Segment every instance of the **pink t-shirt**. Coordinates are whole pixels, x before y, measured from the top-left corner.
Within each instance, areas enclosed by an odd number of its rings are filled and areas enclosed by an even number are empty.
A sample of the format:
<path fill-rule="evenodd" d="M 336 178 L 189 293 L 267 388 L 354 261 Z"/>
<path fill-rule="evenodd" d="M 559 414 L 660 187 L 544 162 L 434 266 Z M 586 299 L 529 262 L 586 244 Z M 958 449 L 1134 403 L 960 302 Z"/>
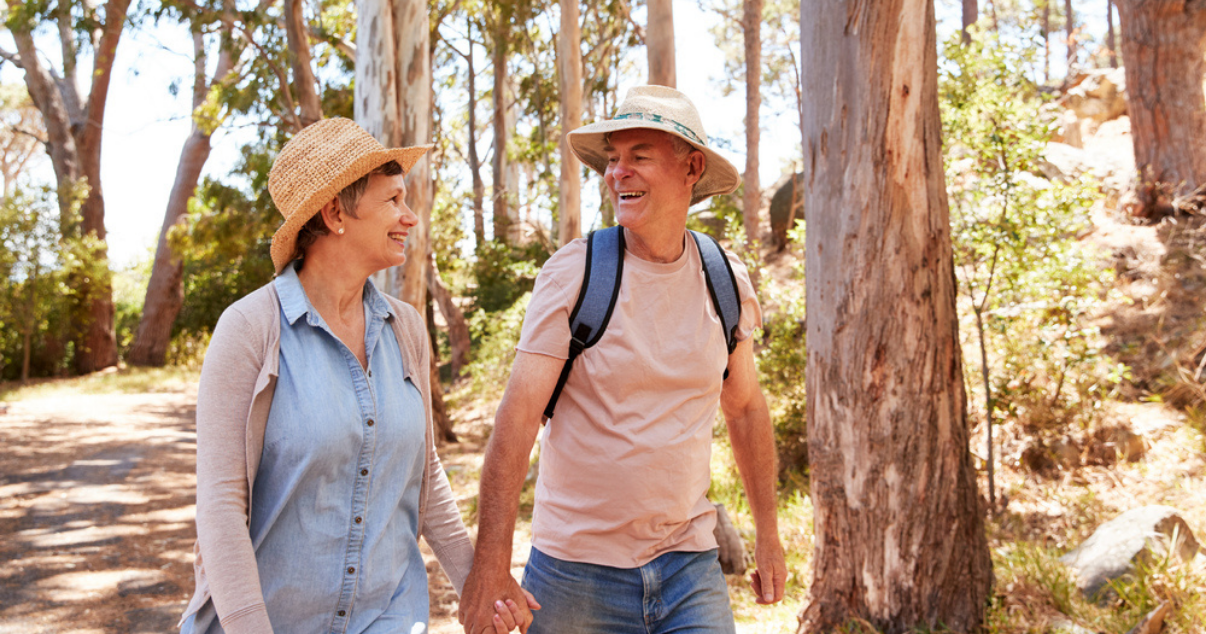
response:
<path fill-rule="evenodd" d="M 558 559 L 624 568 L 640 567 L 667 551 L 705 551 L 717 547 L 713 534 L 716 513 L 706 497 L 710 482 L 711 438 L 727 361 L 724 333 L 707 289 L 697 245 L 687 238 L 683 256 L 671 263 L 654 263 L 625 253 L 623 277 L 616 306 L 603 338 L 578 357 L 543 437 L 532 530 L 534 547 Z M 563 247 L 543 266 L 527 311 L 518 350 L 566 359 L 570 340 L 569 319 L 583 280 L 587 241 L 579 239 Z M 737 281 L 743 309 L 736 338 L 744 341 L 761 323 L 761 313 L 745 266 L 731 253 L 727 253 Z"/>

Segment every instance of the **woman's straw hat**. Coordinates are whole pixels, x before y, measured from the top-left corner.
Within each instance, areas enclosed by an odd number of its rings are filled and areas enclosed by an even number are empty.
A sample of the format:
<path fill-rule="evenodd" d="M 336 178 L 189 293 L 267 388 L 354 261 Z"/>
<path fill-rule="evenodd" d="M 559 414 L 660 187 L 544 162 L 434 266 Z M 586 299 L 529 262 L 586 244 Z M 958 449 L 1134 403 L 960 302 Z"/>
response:
<path fill-rule="evenodd" d="M 272 238 L 271 256 L 278 275 L 293 257 L 298 232 L 322 207 L 336 197 L 339 192 L 373 170 L 390 161 L 397 161 L 407 173 L 414 164 L 432 145 L 388 149 L 352 120 L 344 118 L 332 118 L 319 121 L 298 132 L 284 147 L 275 160 L 269 174 L 268 187 L 273 201 L 285 219 Z"/>
<path fill-rule="evenodd" d="M 612 119 L 587 125 L 572 131 L 568 135 L 571 149 L 584 163 L 602 175 L 607 165 L 604 138 L 606 134 L 626 129 L 641 128 L 661 130 L 681 138 L 706 156 L 705 172 L 694 187 L 691 205 L 695 204 L 713 195 L 731 193 L 740 185 L 741 178 L 736 168 L 726 159 L 708 147 L 706 135 L 697 109 L 685 94 L 665 86 L 650 85 L 634 87 L 629 91 Z"/>

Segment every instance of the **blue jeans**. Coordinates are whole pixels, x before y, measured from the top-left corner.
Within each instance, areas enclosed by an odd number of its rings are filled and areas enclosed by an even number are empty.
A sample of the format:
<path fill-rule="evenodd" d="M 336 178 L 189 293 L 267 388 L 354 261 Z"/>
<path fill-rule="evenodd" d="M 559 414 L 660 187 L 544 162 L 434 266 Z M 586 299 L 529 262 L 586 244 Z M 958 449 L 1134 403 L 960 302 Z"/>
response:
<path fill-rule="evenodd" d="M 533 548 L 524 573 L 522 585 L 541 603 L 542 609 L 535 611 L 529 634 L 735 634 L 735 628 L 725 580 L 719 564 L 717 551 L 667 553 L 638 568 L 626 569 L 559 560 Z"/>

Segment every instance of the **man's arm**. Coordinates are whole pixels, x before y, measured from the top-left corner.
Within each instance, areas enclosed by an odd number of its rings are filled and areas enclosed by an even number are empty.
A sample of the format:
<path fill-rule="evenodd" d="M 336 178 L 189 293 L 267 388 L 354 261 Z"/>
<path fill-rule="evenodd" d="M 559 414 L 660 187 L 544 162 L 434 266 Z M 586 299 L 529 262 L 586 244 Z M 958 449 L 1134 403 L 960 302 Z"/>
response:
<path fill-rule="evenodd" d="M 782 600 L 786 578 L 786 566 L 777 528 L 776 459 L 773 431 L 768 408 L 757 378 L 751 339 L 739 343 L 729 358 L 729 377 L 723 382 L 721 405 L 726 421 L 734 454 L 747 498 L 753 512 L 756 531 L 755 559 L 756 571 L 751 575 L 758 604 L 771 604 Z"/>
<path fill-rule="evenodd" d="M 473 566 L 466 582 L 458 616 L 467 634 L 493 631 L 492 619 L 496 613 L 496 602 L 511 599 L 520 609 L 523 617 L 519 628 L 525 633 L 532 619 L 524 594 L 510 572 L 513 539 L 520 493 L 528 470 L 530 453 L 541 424 L 542 416 L 565 361 L 548 356 L 518 351 L 511 376 L 495 418 L 495 424 L 487 448 L 480 483 L 478 503 L 478 534 Z"/>

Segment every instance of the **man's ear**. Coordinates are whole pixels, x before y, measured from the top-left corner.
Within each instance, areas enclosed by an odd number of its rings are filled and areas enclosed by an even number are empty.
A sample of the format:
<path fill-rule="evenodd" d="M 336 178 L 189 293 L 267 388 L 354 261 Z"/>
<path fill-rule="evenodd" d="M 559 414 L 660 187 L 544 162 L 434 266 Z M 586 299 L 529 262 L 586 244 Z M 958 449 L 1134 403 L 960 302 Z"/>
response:
<path fill-rule="evenodd" d="M 687 175 L 689 184 L 693 186 L 701 179 L 706 167 L 706 156 L 700 150 L 692 150 L 687 159 L 688 171 Z"/>

